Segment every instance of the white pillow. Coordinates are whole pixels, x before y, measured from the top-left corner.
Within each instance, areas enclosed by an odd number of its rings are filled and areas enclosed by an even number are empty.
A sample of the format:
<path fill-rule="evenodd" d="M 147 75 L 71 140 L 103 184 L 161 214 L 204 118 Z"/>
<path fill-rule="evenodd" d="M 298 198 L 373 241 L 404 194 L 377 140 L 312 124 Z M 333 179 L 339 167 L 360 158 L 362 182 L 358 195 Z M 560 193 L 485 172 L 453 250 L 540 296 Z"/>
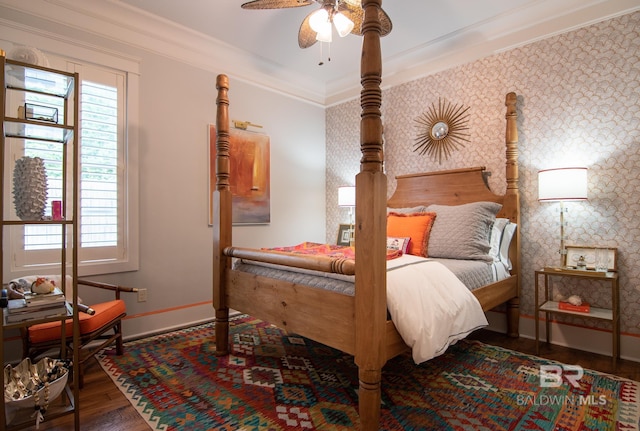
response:
<path fill-rule="evenodd" d="M 506 218 L 496 218 L 496 219 L 492 227 L 490 242 L 490 249 L 489 254 L 493 259 L 494 263 L 500 261 L 500 251 L 501 243 L 503 236 L 504 229 L 510 222 L 510 220 Z"/>
<path fill-rule="evenodd" d="M 512 270 L 512 264 L 509 258 L 509 248 L 517 227 L 517 224 L 509 222 L 504 228 L 501 242 L 500 247 L 500 260 L 505 266 L 508 270 Z"/>
<path fill-rule="evenodd" d="M 402 254 L 406 254 L 409 246 L 410 237 L 387 237 L 387 250 L 401 250 Z"/>

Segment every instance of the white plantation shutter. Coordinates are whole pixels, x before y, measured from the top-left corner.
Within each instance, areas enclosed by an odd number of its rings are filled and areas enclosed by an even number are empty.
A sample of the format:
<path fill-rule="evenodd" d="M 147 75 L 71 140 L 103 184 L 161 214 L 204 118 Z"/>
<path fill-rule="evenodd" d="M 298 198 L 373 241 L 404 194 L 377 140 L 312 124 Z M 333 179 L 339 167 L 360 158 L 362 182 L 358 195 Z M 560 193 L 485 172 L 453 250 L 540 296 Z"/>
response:
<path fill-rule="evenodd" d="M 123 206 L 118 189 L 118 173 L 122 158 L 118 149 L 118 123 L 119 119 L 118 86 L 105 85 L 83 79 L 81 89 L 81 135 L 80 224 L 80 240 L 81 248 L 109 247 L 118 247 L 118 208 Z"/>
<path fill-rule="evenodd" d="M 27 225 L 22 228 L 12 229 L 12 238 L 20 237 L 13 243 L 24 245 L 19 248 L 14 248 L 14 260 L 20 264 L 33 264 L 54 262 L 60 259 L 59 253 L 53 254 L 49 250 L 59 250 L 61 238 L 61 226 L 47 225 Z M 62 165 L 64 146 L 58 143 L 53 143 L 42 141 L 25 139 L 23 143 L 24 147 L 18 145 L 15 149 L 18 153 L 14 155 L 14 160 L 22 156 L 38 157 L 43 158 L 47 175 L 47 205 L 45 211 L 45 215 L 51 214 L 51 201 L 56 200 L 61 200 L 62 190 Z M 64 123 L 64 99 L 35 93 L 24 93 L 25 103 L 29 103 L 56 108 L 58 116 L 58 123 Z M 47 86 L 46 79 L 51 79 L 51 75 L 44 76 L 34 70 L 28 70 L 25 79 L 35 86 Z"/>
<path fill-rule="evenodd" d="M 47 186 L 48 196 L 45 214 L 51 214 L 51 200 L 61 200 L 62 171 L 61 166 L 64 148 L 61 144 L 29 139 L 22 141 L 24 146 L 15 147 L 18 153 L 14 155 L 15 159 L 22 156 L 39 157 L 44 159 L 48 182 Z M 60 247 L 60 226 L 49 226 L 27 225 L 24 229 L 24 250 L 45 250 Z M 36 93 L 27 92 L 22 94 L 25 103 L 57 108 L 58 122 L 63 124 L 65 115 L 64 104 L 64 99 Z M 31 86 L 47 88 L 51 84 L 47 82 L 55 77 L 49 74 L 44 74 L 39 71 L 31 69 L 26 71 L 25 79 Z M 28 135 L 28 129 L 33 126 L 26 126 Z"/>
<path fill-rule="evenodd" d="M 80 159 L 79 259 L 81 264 L 103 264 L 126 261 L 129 239 L 126 235 L 128 217 L 127 213 L 126 118 L 126 73 L 98 67 L 72 63 L 69 68 L 80 73 L 79 131 Z M 35 267 L 42 271 L 43 267 L 60 261 L 61 227 L 54 225 L 28 225 L 11 235 L 14 254 L 13 269 L 18 271 Z M 62 186 L 62 145 L 25 140 L 23 154 L 14 154 L 16 158 L 25 155 L 44 158 L 48 182 L 48 203 L 45 215 L 51 215 L 51 201 L 61 200 Z M 33 100 L 25 100 L 37 104 L 57 107 L 60 116 L 64 111 L 61 99 L 44 100 L 37 94 Z M 69 165 L 67 181 L 71 182 L 73 167 Z"/>

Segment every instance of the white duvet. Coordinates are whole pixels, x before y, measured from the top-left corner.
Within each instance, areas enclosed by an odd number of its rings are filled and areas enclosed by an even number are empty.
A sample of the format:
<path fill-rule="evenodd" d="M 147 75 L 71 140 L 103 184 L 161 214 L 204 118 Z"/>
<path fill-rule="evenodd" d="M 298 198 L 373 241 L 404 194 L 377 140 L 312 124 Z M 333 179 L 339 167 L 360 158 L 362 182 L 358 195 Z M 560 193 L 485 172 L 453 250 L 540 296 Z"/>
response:
<path fill-rule="evenodd" d="M 413 359 L 417 365 L 445 352 L 448 346 L 465 337 L 474 330 L 489 325 L 477 299 L 471 292 L 453 273 L 440 263 L 426 258 L 410 255 L 404 255 L 398 258 L 387 261 L 387 303 L 389 312 L 396 327 L 405 342 L 412 350 Z"/>
<path fill-rule="evenodd" d="M 418 364 L 444 353 L 448 346 L 465 337 L 474 330 L 489 325 L 478 301 L 468 288 L 444 265 L 431 259 L 406 254 L 387 261 L 387 307 L 395 326 L 405 342 L 411 348 L 414 361 Z M 355 277 L 290 267 L 260 262 L 251 262 L 252 264 L 265 267 L 353 282 Z"/>

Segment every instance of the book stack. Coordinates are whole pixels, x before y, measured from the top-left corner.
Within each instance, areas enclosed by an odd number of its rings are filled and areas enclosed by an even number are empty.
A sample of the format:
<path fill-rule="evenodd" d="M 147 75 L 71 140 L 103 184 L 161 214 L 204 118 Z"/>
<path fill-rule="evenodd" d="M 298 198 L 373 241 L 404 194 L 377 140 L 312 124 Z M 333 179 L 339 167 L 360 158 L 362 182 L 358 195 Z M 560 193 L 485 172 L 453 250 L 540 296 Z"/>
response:
<path fill-rule="evenodd" d="M 575 305 L 565 301 L 560 301 L 558 304 L 558 308 L 561 310 L 588 313 L 590 312 L 590 305 L 587 303 L 583 303 L 580 305 Z"/>
<path fill-rule="evenodd" d="M 9 300 L 7 309 L 6 318 L 6 323 L 17 323 L 32 320 L 63 316 L 67 314 L 68 310 L 65 295 L 60 289 L 56 287 L 53 292 L 45 294 L 36 294 L 28 292 L 24 294 L 24 299 L 17 299 Z"/>

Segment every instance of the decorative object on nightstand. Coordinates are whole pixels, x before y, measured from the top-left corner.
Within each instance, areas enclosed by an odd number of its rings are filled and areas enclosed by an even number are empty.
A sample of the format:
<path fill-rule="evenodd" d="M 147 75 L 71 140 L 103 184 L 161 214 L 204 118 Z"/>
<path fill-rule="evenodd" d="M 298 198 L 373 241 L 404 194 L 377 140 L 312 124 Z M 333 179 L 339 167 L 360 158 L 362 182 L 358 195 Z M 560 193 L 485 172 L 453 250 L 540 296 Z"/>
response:
<path fill-rule="evenodd" d="M 558 308 L 561 310 L 566 310 L 579 312 L 590 313 L 590 305 L 587 303 L 582 301 L 581 297 L 577 295 L 572 295 L 567 298 L 560 294 L 555 294 L 553 300 L 558 302 Z"/>
<path fill-rule="evenodd" d="M 560 247 L 559 251 L 560 255 L 561 265 L 564 265 L 566 252 L 565 245 L 565 229 L 564 213 L 566 210 L 564 206 L 564 201 L 578 201 L 587 199 L 587 168 L 581 167 L 571 167 L 567 168 L 548 169 L 539 171 L 538 175 L 539 197 L 539 201 L 545 201 L 549 202 L 560 201 Z"/>
<path fill-rule="evenodd" d="M 617 249 L 609 247 L 577 246 L 569 245 L 565 247 L 565 252 L 563 256 L 563 260 L 560 266 L 549 266 L 544 269 L 551 272 L 573 273 L 580 274 L 585 271 L 589 272 L 591 276 L 596 277 L 600 276 L 605 277 L 608 272 L 613 271 L 617 271 Z"/>
<path fill-rule="evenodd" d="M 354 245 L 355 240 L 354 233 L 354 211 L 356 202 L 355 201 L 355 194 L 356 190 L 354 186 L 344 186 L 338 188 L 338 207 L 345 207 L 349 208 L 349 236 L 350 240 L 348 245 Z"/>
<path fill-rule="evenodd" d="M 550 318 L 552 314 L 577 315 L 592 319 L 597 319 L 610 322 L 612 327 L 612 361 L 615 368 L 619 354 L 620 335 L 619 292 L 619 284 L 617 270 L 617 249 L 608 247 L 585 247 L 567 246 L 567 252 L 564 257 L 561 267 L 546 267 L 535 272 L 535 324 L 536 354 L 539 354 L 539 312 L 545 312 L 546 342 L 550 343 L 551 333 Z M 608 286 L 611 291 L 611 308 L 606 308 L 593 306 L 575 293 L 566 298 L 558 293 L 551 295 L 551 280 L 570 278 L 599 285 L 603 287 Z M 602 261 L 606 261 L 606 271 L 599 267 L 596 271 L 596 252 L 601 260 L 598 265 L 604 265 Z M 541 299 L 539 295 L 540 279 L 543 280 L 544 293 Z M 585 262 L 586 268 L 581 270 L 577 264 L 581 258 Z"/>
<path fill-rule="evenodd" d="M 337 239 L 336 241 L 336 245 L 341 246 L 351 246 L 351 224 L 340 224 L 339 226 Z"/>

